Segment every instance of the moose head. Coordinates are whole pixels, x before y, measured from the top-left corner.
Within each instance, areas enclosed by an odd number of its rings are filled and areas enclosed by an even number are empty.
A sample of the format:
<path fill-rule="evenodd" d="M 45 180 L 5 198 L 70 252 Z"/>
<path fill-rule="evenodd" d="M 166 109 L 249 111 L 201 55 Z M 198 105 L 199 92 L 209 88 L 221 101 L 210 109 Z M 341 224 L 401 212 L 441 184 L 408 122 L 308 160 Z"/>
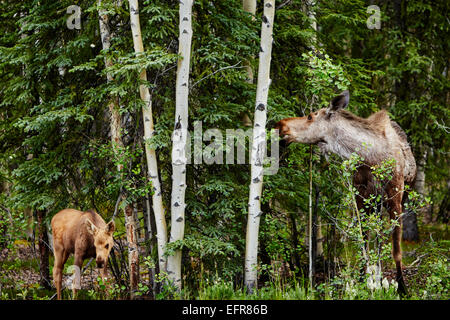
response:
<path fill-rule="evenodd" d="M 115 225 L 114 221 L 110 221 L 104 228 L 100 228 L 95 225 L 90 219 L 87 219 L 87 229 L 89 233 L 93 236 L 94 240 L 94 244 L 96 252 L 96 263 L 98 268 L 102 268 L 106 265 L 111 249 L 113 245 L 113 234 L 115 229 Z"/>
<path fill-rule="evenodd" d="M 348 105 L 349 101 L 349 91 L 344 91 L 339 95 L 332 99 L 328 108 L 323 108 L 304 117 L 296 117 L 283 119 L 276 124 L 275 129 L 278 129 L 280 137 L 287 143 L 296 142 L 310 144 L 325 143 L 327 136 L 331 135 L 330 129 L 333 127 L 334 114 Z"/>

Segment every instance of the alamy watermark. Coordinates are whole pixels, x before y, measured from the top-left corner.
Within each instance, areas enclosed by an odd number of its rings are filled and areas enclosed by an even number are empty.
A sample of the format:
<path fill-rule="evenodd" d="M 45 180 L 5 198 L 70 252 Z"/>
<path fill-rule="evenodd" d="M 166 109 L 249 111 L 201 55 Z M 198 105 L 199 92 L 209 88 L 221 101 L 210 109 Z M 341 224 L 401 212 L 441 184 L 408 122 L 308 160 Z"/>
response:
<path fill-rule="evenodd" d="M 172 138 L 176 151 L 172 153 L 172 162 L 175 164 L 206 164 L 210 165 L 217 164 L 225 164 L 229 165 L 238 164 L 246 164 L 253 163 L 254 165 L 263 167 L 263 175 L 273 175 L 277 173 L 279 168 L 279 131 L 273 128 L 267 136 L 264 129 L 258 136 L 256 145 L 252 146 L 253 136 L 254 132 L 252 128 L 246 130 L 240 129 L 227 129 L 224 131 L 216 128 L 208 129 L 203 131 L 202 121 L 195 121 L 194 125 L 193 140 L 190 132 L 181 128 L 174 130 Z M 268 154 L 267 141 L 270 137 L 270 157 Z M 247 148 L 249 154 L 247 158 L 246 153 Z"/>
<path fill-rule="evenodd" d="M 66 23 L 67 27 L 71 30 L 75 29 L 80 30 L 81 28 L 81 8 L 77 5 L 72 5 L 67 8 L 66 12 L 71 15 L 67 18 Z"/>
<path fill-rule="evenodd" d="M 381 29 L 381 11 L 379 6 L 375 5 L 371 5 L 367 7 L 367 13 L 371 14 L 369 18 L 367 19 L 366 24 L 368 29 Z"/>

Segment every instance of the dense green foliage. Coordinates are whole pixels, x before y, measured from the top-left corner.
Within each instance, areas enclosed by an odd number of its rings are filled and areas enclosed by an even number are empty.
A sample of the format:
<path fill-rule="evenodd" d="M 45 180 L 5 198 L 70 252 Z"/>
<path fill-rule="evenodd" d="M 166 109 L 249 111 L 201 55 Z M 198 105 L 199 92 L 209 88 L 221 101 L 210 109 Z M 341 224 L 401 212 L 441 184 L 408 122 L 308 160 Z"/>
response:
<path fill-rule="evenodd" d="M 110 28 L 114 35 L 110 50 L 103 52 L 99 31 L 97 1 L 0 0 L 0 245 L 26 236 L 29 220 L 23 212 L 45 210 L 47 224 L 55 213 L 64 208 L 95 209 L 107 220 L 112 216 L 120 189 L 126 191 L 129 201 L 135 202 L 141 212 L 150 189 L 146 175 L 141 106 L 138 89 L 140 71 L 146 68 L 152 97 L 156 136 L 148 143 L 156 148 L 165 206 L 170 207 L 171 183 L 171 138 L 174 118 L 178 28 L 178 1 L 140 0 L 140 19 L 146 55 L 134 55 L 127 0 L 119 8 L 110 1 L 103 1 L 110 17 Z M 431 198 L 431 221 L 448 223 L 448 210 L 439 210 L 450 190 L 449 149 L 450 101 L 448 1 L 385 1 L 381 2 L 381 29 L 369 29 L 367 7 L 374 1 L 350 0 L 319 1 L 310 9 L 303 0 L 286 1 L 276 10 L 268 111 L 268 127 L 284 117 L 301 116 L 324 106 L 338 92 L 349 88 L 351 95 L 350 110 L 363 118 L 384 107 L 405 130 L 417 160 L 427 150 L 426 171 L 426 192 Z M 336 156 L 329 163 L 314 150 L 313 170 L 316 210 L 323 224 L 322 284 L 314 295 L 305 291 L 301 284 L 307 272 L 308 258 L 305 242 L 309 189 L 309 146 L 292 145 L 281 151 L 280 169 L 276 175 L 265 177 L 262 203 L 264 212 L 260 229 L 261 282 L 279 283 L 284 267 L 294 281 L 283 291 L 260 291 L 255 298 L 376 298 L 367 288 L 356 293 L 336 293 L 333 286 L 343 288 L 354 275 L 338 272 L 358 263 L 346 258 L 350 250 L 358 252 L 348 233 L 353 226 L 346 201 L 351 188 L 344 181 L 346 170 Z M 193 121 L 202 121 L 203 129 L 247 129 L 242 116 L 253 117 L 255 99 L 262 1 L 258 1 L 256 20 L 243 11 L 241 0 L 196 0 L 193 9 L 193 34 L 189 103 L 189 130 L 194 130 Z M 175 245 L 183 247 L 183 271 L 185 292 L 189 298 L 251 298 L 236 289 L 242 287 L 250 165 L 224 165 L 190 164 L 187 171 L 185 240 Z M 428 295 L 416 293 L 417 298 L 448 299 L 448 255 L 437 249 L 427 255 L 429 267 L 422 274 L 431 273 L 426 284 Z M 119 97 L 125 148 L 120 154 L 114 153 L 110 140 L 108 102 L 111 96 Z M 66 8 L 74 3 L 82 8 L 81 29 L 68 29 Z M 387 268 L 392 268 L 388 235 L 384 234 L 383 258 Z M 253 67 L 255 84 L 247 83 L 246 60 Z M 308 11 L 315 12 L 319 30 L 315 32 L 308 17 Z M 125 175 L 119 176 L 115 170 L 117 163 L 123 163 Z M 105 69 L 104 57 L 112 58 L 113 66 Z M 106 82 L 106 72 L 113 74 L 114 81 Z M 389 298 L 396 294 L 389 292 L 377 298 Z M 419 213 L 419 227 L 423 233 L 422 217 Z M 204 284 L 207 280 L 215 284 L 210 288 Z M 154 249 L 151 255 L 156 262 L 157 254 Z"/>

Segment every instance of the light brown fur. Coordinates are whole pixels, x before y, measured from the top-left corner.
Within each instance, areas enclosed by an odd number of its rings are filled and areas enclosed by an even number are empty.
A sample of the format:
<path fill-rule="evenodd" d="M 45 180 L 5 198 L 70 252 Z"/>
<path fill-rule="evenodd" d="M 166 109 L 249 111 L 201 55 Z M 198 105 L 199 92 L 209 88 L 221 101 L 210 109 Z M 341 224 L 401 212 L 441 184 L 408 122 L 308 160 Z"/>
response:
<path fill-rule="evenodd" d="M 393 245 L 393 256 L 397 270 L 397 280 L 399 284 L 399 292 L 406 293 L 406 287 L 403 280 L 401 263 L 402 257 L 400 243 L 401 239 L 402 205 L 405 183 L 412 184 L 416 174 L 416 164 L 405 134 L 399 125 L 390 119 L 386 111 L 382 110 L 365 119 L 357 116 L 343 109 L 349 104 L 349 91 L 345 91 L 332 100 L 329 107 L 321 109 L 304 117 L 287 118 L 278 122 L 275 128 L 279 130 L 281 136 L 287 143 L 296 142 L 311 144 L 317 144 L 324 154 L 335 153 L 347 160 L 355 151 L 363 160 L 364 164 L 357 169 L 353 182 L 358 191 L 357 204 L 358 210 L 365 209 L 364 202 L 370 195 L 379 192 L 376 188 L 370 167 L 378 164 L 388 159 L 395 159 L 396 166 L 393 173 L 393 177 L 384 188 L 387 198 L 385 202 L 391 219 L 398 219 L 400 225 L 394 228 L 392 237 Z"/>
<path fill-rule="evenodd" d="M 74 254 L 74 265 L 81 269 L 84 259 L 89 258 L 96 258 L 97 267 L 100 268 L 102 279 L 107 275 L 107 264 L 110 251 L 113 245 L 113 233 L 116 225 L 112 221 L 106 224 L 99 214 L 91 210 L 84 212 L 73 209 L 64 209 L 56 214 L 52 219 L 51 224 L 53 236 L 54 259 L 53 277 L 57 293 L 58 300 L 61 299 L 61 293 L 62 271 L 67 260 L 70 254 Z M 76 293 L 76 289 L 74 285 L 73 291 L 75 299 Z M 74 281 L 79 281 L 79 279 L 74 279 Z"/>

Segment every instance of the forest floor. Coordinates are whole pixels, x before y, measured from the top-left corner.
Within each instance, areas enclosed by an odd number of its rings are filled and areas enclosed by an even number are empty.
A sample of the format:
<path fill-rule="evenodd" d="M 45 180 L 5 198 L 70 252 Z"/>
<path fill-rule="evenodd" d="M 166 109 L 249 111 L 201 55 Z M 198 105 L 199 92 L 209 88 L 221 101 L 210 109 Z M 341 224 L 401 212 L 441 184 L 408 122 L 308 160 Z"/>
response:
<path fill-rule="evenodd" d="M 27 288 L 31 288 L 39 286 L 40 278 L 39 267 L 38 263 L 39 259 L 37 246 L 33 249 L 32 245 L 21 240 L 13 249 L 6 248 L 0 251 L 0 256 L 1 276 L 2 280 L 0 284 L 4 289 L 12 289 L 18 286 Z M 86 290 L 94 288 L 94 281 L 99 275 L 97 268 L 89 267 L 84 273 L 81 278 L 81 287 Z M 63 284 L 71 276 L 67 273 L 63 275 Z M 53 283 L 49 285 L 53 287 Z"/>
<path fill-rule="evenodd" d="M 39 287 L 40 277 L 38 261 L 39 261 L 37 247 L 33 249 L 32 245 L 24 241 L 20 241 L 11 249 L 6 248 L 0 251 L 0 267 L 1 273 L 0 290 L 15 290 L 27 288 L 31 289 Z M 100 275 L 98 269 L 90 265 L 81 277 L 81 290 L 92 290 L 96 288 L 96 280 Z M 411 279 L 415 279 L 418 271 L 417 267 L 403 268 L 406 283 Z M 395 279 L 395 268 L 385 268 L 382 275 L 389 280 Z M 325 274 L 318 273 L 315 280 L 319 283 L 323 281 Z M 69 279 L 70 274 L 65 273 L 63 276 L 63 284 Z M 51 283 L 52 291 L 55 286 Z M 84 263 L 85 266 L 88 260 Z"/>
<path fill-rule="evenodd" d="M 53 296 L 55 291 L 53 283 L 49 283 L 49 290 L 43 290 L 39 283 L 41 278 L 39 272 L 39 253 L 36 245 L 34 249 L 30 242 L 23 240 L 18 240 L 9 248 L 0 249 L 0 300 L 2 292 L 15 295 L 28 290 L 27 300 L 31 292 L 39 291 L 38 297 L 45 298 L 49 298 Z M 437 239 L 441 240 L 443 246 L 441 251 L 448 259 L 450 251 L 448 247 L 448 241 L 449 237 L 448 226 L 442 226 L 436 227 L 428 227 L 422 231 L 420 243 L 402 243 L 404 268 L 403 269 L 405 281 L 408 287 L 425 288 L 427 280 L 421 273 L 419 266 L 427 260 L 434 253 L 427 247 Z M 92 263 L 83 274 L 81 278 L 81 291 L 85 294 L 89 291 L 96 291 L 98 287 L 97 279 L 100 274 Z M 383 277 L 390 281 L 395 278 L 395 269 L 393 263 L 383 268 Z M 145 267 L 141 269 L 141 284 L 148 284 L 149 275 Z M 67 270 L 73 258 L 69 258 L 65 266 L 63 277 L 63 284 L 70 276 Z M 319 284 L 325 281 L 327 275 L 319 271 L 316 275 L 316 283 Z M 50 252 L 50 279 L 52 279 L 51 273 L 53 261 L 53 257 Z M 109 272 L 111 278 L 113 278 L 110 265 Z M 443 290 L 449 285 L 445 281 Z M 84 265 L 86 265 L 88 260 L 85 260 Z M 448 277 L 447 273 L 442 276 Z M 87 295 L 86 298 L 93 298 Z"/>

